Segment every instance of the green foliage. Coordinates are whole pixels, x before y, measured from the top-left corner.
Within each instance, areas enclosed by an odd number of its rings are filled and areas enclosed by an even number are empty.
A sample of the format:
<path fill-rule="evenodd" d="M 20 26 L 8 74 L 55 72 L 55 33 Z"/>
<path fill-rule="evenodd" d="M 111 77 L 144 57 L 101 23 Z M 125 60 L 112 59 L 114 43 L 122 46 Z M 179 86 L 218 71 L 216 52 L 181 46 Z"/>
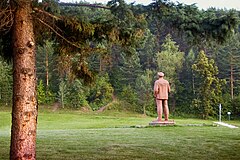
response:
<path fill-rule="evenodd" d="M 165 39 L 164 43 L 162 45 L 162 51 L 157 54 L 157 58 L 158 70 L 164 72 L 167 78 L 171 84 L 171 91 L 172 93 L 176 93 L 176 86 L 179 86 L 179 82 L 178 75 L 181 71 L 184 59 L 184 53 L 179 51 L 178 46 L 171 38 L 170 34 L 168 34 Z"/>
<path fill-rule="evenodd" d="M 43 3 L 38 3 L 39 0 L 36 0 L 37 3 L 34 5 L 37 5 L 45 10 L 50 13 L 55 14 L 60 14 L 60 12 L 59 8 L 58 3 L 60 0 L 41 0 L 42 2 Z"/>
<path fill-rule="evenodd" d="M 232 113 L 230 114 L 237 115 L 239 118 L 240 114 L 240 95 L 237 96 L 233 99 L 231 104 L 232 106 L 232 110 L 228 110 Z"/>
<path fill-rule="evenodd" d="M 55 95 L 49 90 L 47 90 L 43 83 L 43 81 L 41 78 L 39 82 L 38 81 L 37 91 L 38 103 L 41 104 L 52 104 L 55 100 Z"/>
<path fill-rule="evenodd" d="M 8 105 L 12 103 L 12 82 L 13 84 L 12 75 L 12 67 L 1 58 L 0 59 L 0 103 L 3 104 Z"/>
<path fill-rule="evenodd" d="M 143 13 L 139 13 L 133 12 L 130 6 L 126 4 L 123 0 L 113 0 L 108 2 L 107 6 L 109 6 L 112 14 L 114 16 L 114 20 L 113 18 L 111 24 L 113 27 L 113 29 L 109 37 L 111 41 L 112 40 L 115 40 L 116 43 L 121 45 L 126 53 L 130 53 L 130 54 L 134 53 L 136 49 L 141 43 L 138 42 L 141 42 L 144 38 L 144 33 L 147 26 L 147 22 L 146 21 L 145 16 Z"/>
<path fill-rule="evenodd" d="M 200 51 L 200 52 L 196 60 L 195 64 L 192 65 L 192 69 L 194 70 L 196 77 L 196 97 L 195 101 L 198 103 L 194 103 L 199 110 L 203 118 L 208 118 L 209 115 L 214 115 L 216 111 L 218 105 L 221 101 L 222 88 L 221 88 L 225 81 L 218 78 L 217 76 L 218 72 L 218 68 L 215 64 L 213 59 L 208 59 L 203 51 Z"/>
<path fill-rule="evenodd" d="M 133 89 L 135 86 L 136 80 L 139 74 L 143 73 L 142 72 L 140 61 L 138 53 L 136 53 L 130 56 L 128 56 L 123 52 L 120 51 L 122 50 L 114 50 L 114 52 L 112 55 L 113 62 L 111 70 L 109 70 L 109 73 L 111 81 L 112 84 L 115 89 L 116 93 L 120 93 L 126 85 L 130 85 Z"/>
<path fill-rule="evenodd" d="M 59 64 L 57 61 L 57 56 L 55 51 L 54 50 L 56 46 L 55 45 L 54 41 L 50 41 L 46 40 L 43 43 L 43 44 L 37 46 L 36 55 L 37 76 L 37 78 L 42 80 L 45 87 L 46 87 L 46 91 L 49 90 L 50 90 L 56 93 L 58 90 L 59 78 L 59 74 L 60 72 L 56 69 L 59 68 Z"/>
<path fill-rule="evenodd" d="M 232 99 L 230 94 L 229 93 L 225 93 L 224 95 L 223 93 L 223 97 L 222 108 L 223 112 L 231 111 L 232 109 L 231 110 L 232 107 L 231 102 L 232 104 Z"/>
<path fill-rule="evenodd" d="M 74 108 L 79 108 L 84 107 L 89 108 L 89 105 L 86 99 L 87 99 L 88 92 L 86 88 L 85 88 L 83 84 L 80 80 L 76 79 L 76 80 L 70 83 L 69 82 L 67 88 L 66 101 L 66 105 L 71 107 Z"/>
<path fill-rule="evenodd" d="M 58 98 L 62 108 L 64 108 L 66 101 L 66 97 L 69 93 L 67 89 L 67 86 L 65 81 L 63 80 L 62 80 L 59 85 Z"/>
<path fill-rule="evenodd" d="M 181 33 L 187 36 L 189 42 L 198 46 L 203 49 L 205 45 L 209 42 L 214 41 L 218 43 L 223 43 L 233 34 L 235 29 L 237 29 L 239 22 L 239 16 L 235 10 L 228 10 L 230 11 L 222 10 L 218 10 L 211 8 L 206 11 L 200 10 L 194 5 L 185 5 L 180 3 L 176 5 L 172 3 L 166 3 L 163 5 L 159 5 L 163 3 L 162 1 L 158 1 L 158 3 L 156 3 L 157 11 L 155 12 L 158 17 L 164 21 L 167 26 L 172 27 L 176 29 Z"/>
<path fill-rule="evenodd" d="M 229 41 L 227 41 L 224 45 L 218 46 L 217 45 L 216 51 L 216 55 L 215 53 L 216 58 L 216 62 L 218 65 L 220 76 L 220 77 L 225 79 L 227 80 L 227 84 L 225 87 L 225 92 L 229 94 L 231 94 L 231 95 L 233 99 L 235 95 L 237 96 L 239 92 L 238 86 L 240 85 L 240 77 L 239 79 L 240 73 L 239 67 L 240 69 L 240 63 L 239 65 L 240 58 L 239 53 L 240 55 L 240 36 L 239 32 L 235 34 L 234 35 Z"/>
<path fill-rule="evenodd" d="M 146 37 L 142 47 L 138 49 L 138 51 L 141 67 L 142 65 L 142 70 L 146 70 L 148 69 L 153 70 L 155 69 L 157 64 L 156 63 L 156 54 L 158 51 L 158 49 L 156 40 L 156 36 L 151 33 L 150 30 L 147 30 L 144 36 Z"/>
<path fill-rule="evenodd" d="M 88 98 L 89 103 L 91 107 L 93 110 L 97 110 L 101 107 L 105 106 L 106 105 L 110 102 L 112 101 L 113 95 L 114 90 L 112 86 L 109 82 L 109 78 L 108 74 L 104 74 L 106 75 L 99 75 L 96 79 L 95 83 L 90 87 L 90 92 Z"/>
<path fill-rule="evenodd" d="M 43 84 L 43 82 L 44 81 L 40 80 L 37 88 L 38 102 L 40 104 L 44 104 L 45 102 L 46 96 L 45 92 L 45 88 Z"/>
<path fill-rule="evenodd" d="M 129 106 L 128 110 L 139 112 L 143 112 L 142 111 L 143 108 L 138 106 L 138 98 L 137 94 L 133 88 L 129 85 L 125 86 L 124 85 L 122 92 L 120 94 L 120 99 L 125 101 L 127 102 Z"/>
<path fill-rule="evenodd" d="M 234 96 L 233 100 L 231 96 L 231 95 L 227 93 L 228 94 L 224 94 L 223 96 L 222 109 L 222 114 L 224 118 L 225 116 L 227 120 L 227 112 L 231 112 L 231 117 L 234 118 L 239 118 L 240 114 L 240 96 L 238 95 L 239 96 Z"/>
<path fill-rule="evenodd" d="M 147 70 L 143 73 L 145 74 L 139 75 L 139 76 L 136 81 L 136 87 L 135 87 L 137 92 L 138 98 L 138 104 L 143 107 L 142 109 L 144 114 L 146 115 L 148 113 L 154 113 L 156 112 L 154 102 L 153 93 L 153 89 L 152 87 L 153 81 L 152 77 L 154 77 L 153 75 L 153 71 L 149 70 Z"/>
<path fill-rule="evenodd" d="M 106 105 L 105 107 L 107 107 L 104 109 L 111 111 L 109 112 L 120 111 L 127 111 L 127 106 L 126 106 L 124 101 L 122 101 L 115 99 L 117 100 L 114 100 Z"/>
<path fill-rule="evenodd" d="M 195 112 L 194 109 L 195 108 L 191 108 L 192 100 L 194 99 L 195 93 L 195 84 L 194 73 L 192 69 L 192 65 L 193 65 L 196 58 L 195 59 L 195 54 L 192 48 L 186 56 L 185 55 L 185 60 L 183 64 L 182 70 L 180 74 L 179 79 L 181 83 L 182 88 L 181 89 L 178 87 L 176 96 L 177 96 L 176 104 L 180 105 L 180 106 L 176 108 L 176 112 L 179 112 L 186 113 L 186 114 Z"/>
<path fill-rule="evenodd" d="M 106 51 L 106 49 L 112 50 L 110 48 L 114 45 L 122 46 L 122 50 L 123 50 L 127 53 L 133 53 L 136 51 L 136 47 L 141 43 L 139 43 L 144 37 L 144 32 L 146 25 L 145 16 L 142 14 L 134 14 L 127 4 L 125 4 L 122 0 L 118 6 L 116 1 L 112 1 L 114 2 L 108 4 L 110 7 L 110 11 L 101 11 L 103 10 L 98 8 L 92 9 L 86 9 L 85 7 L 81 9 L 73 9 L 82 16 L 73 17 L 73 10 L 71 10 L 71 7 L 65 7 L 64 5 L 62 11 L 64 16 L 62 17 L 51 16 L 44 12 L 47 17 L 53 19 L 53 21 L 49 22 L 50 28 L 52 32 L 56 33 L 59 36 L 55 39 L 59 45 L 58 46 L 59 52 L 63 58 L 61 59 L 67 59 L 70 67 L 66 68 L 71 74 L 82 78 L 87 82 L 91 82 L 94 77 L 91 70 L 90 70 L 86 60 L 91 54 L 98 52 Z M 43 20 L 39 20 L 43 25 L 42 21 L 50 21 L 47 18 L 41 17 Z M 35 10 L 37 15 L 43 13 L 38 10 Z M 103 13 L 103 16 L 99 16 L 99 13 Z M 64 14 L 64 9 L 67 9 L 66 13 Z M 77 59 L 74 57 L 78 57 L 77 61 L 71 59 Z"/>
<path fill-rule="evenodd" d="M 59 85 L 58 98 L 62 108 L 67 107 L 78 109 L 82 107 L 89 108 L 89 105 L 87 101 L 88 90 L 84 87 L 82 82 L 80 82 L 82 81 L 77 79 L 71 82 L 66 80 L 62 80 Z"/>
<path fill-rule="evenodd" d="M 37 52 L 36 56 L 37 64 L 36 63 L 37 69 L 37 78 L 39 79 L 38 90 L 38 96 L 39 104 L 52 104 L 55 100 L 56 97 L 55 97 L 58 90 L 58 86 L 59 80 L 58 81 L 59 75 L 57 71 L 56 73 L 56 68 L 57 64 L 56 57 L 54 54 L 54 45 L 53 41 L 49 41 L 47 40 L 41 45 L 37 46 Z M 57 85 L 53 85 L 56 84 L 57 84 Z"/>

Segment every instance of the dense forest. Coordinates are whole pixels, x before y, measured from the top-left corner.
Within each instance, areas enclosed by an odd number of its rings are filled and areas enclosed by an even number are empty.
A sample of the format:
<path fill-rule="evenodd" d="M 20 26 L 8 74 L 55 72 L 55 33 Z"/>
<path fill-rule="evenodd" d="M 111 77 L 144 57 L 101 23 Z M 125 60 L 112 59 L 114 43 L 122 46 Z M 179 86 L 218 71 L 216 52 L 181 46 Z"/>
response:
<path fill-rule="evenodd" d="M 48 18 L 50 22 L 57 21 L 57 17 L 65 16 L 64 23 L 58 22 L 58 26 L 72 25 L 76 21 L 82 23 L 75 23 L 71 30 L 64 31 L 57 27 L 46 23 L 47 31 L 39 27 L 35 32 L 37 46 L 36 50 L 37 74 L 37 88 L 38 104 L 45 106 L 56 106 L 60 108 L 68 108 L 92 111 L 103 109 L 112 109 L 132 111 L 149 115 L 156 114 L 153 92 L 153 84 L 157 77 L 157 72 L 161 71 L 165 73 L 165 78 L 170 82 L 172 91 L 170 95 L 169 105 L 171 114 L 182 115 L 192 115 L 203 118 L 216 117 L 218 112 L 218 105 L 222 104 L 224 114 L 230 111 L 235 118 L 240 117 L 240 29 L 239 25 L 240 12 L 235 10 L 224 10 L 212 8 L 205 10 L 198 9 L 195 5 L 175 4 L 167 0 L 154 2 L 146 6 L 135 4 L 126 4 L 123 0 L 109 1 L 107 5 L 99 4 L 90 4 L 83 2 L 71 4 L 50 0 L 43 0 L 39 5 L 43 13 L 36 9 L 33 11 Z M 12 101 L 12 59 L 7 54 L 10 48 L 8 38 L 12 33 L 1 22 L 0 51 L 2 57 L 0 61 L 0 100 L 1 106 L 5 105 L 11 107 Z M 56 40 L 52 34 L 60 36 L 59 32 L 67 38 L 62 40 L 70 44 L 65 44 Z M 82 40 L 74 44 L 79 51 L 72 50 L 69 46 L 75 40 L 75 36 Z M 49 13 L 57 16 L 52 18 Z M 42 22 L 41 18 L 35 25 Z M 89 38 L 90 34 L 95 38 Z"/>

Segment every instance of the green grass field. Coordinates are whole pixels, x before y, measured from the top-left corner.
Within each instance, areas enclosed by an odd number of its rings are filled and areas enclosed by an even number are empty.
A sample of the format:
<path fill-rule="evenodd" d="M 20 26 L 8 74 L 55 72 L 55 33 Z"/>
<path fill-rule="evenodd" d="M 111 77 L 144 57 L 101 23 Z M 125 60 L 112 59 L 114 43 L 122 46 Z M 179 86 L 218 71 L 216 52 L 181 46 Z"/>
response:
<path fill-rule="evenodd" d="M 181 160 L 193 160 L 197 159 L 201 160 L 206 159 L 227 160 L 240 159 L 240 128 L 232 129 L 225 127 L 213 125 L 213 121 L 209 121 L 196 119 L 175 119 L 176 125 L 165 127 L 148 127 L 148 123 L 155 118 L 149 117 L 145 117 L 140 115 L 129 113 L 112 112 L 98 113 L 94 112 L 88 113 L 83 113 L 76 111 L 61 111 L 53 112 L 40 110 L 38 118 L 37 151 L 37 160 L 76 160 L 80 159 L 89 160 L 120 160 L 125 159 L 130 160 L 134 159 L 141 160 L 154 160 L 158 159 Z M 10 127 L 11 115 L 9 111 L 0 111 L 0 160 L 9 159 L 10 131 Z M 229 123 L 240 127 L 240 121 L 230 121 Z"/>

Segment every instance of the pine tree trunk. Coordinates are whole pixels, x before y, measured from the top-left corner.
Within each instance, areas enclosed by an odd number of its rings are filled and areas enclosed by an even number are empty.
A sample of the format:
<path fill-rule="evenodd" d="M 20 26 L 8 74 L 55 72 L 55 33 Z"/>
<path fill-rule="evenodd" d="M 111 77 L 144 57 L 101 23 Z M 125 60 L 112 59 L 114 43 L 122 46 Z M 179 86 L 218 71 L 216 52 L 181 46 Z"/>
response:
<path fill-rule="evenodd" d="M 13 43 L 12 41 L 13 47 L 13 98 L 12 119 L 11 138 L 10 159 L 15 160 L 36 159 L 36 136 L 37 116 L 37 112 L 38 104 L 37 106 L 36 84 L 35 51 L 35 45 L 32 20 L 31 14 L 32 12 L 31 0 L 20 0 L 12 2 L 12 8 L 15 8 L 15 20 L 13 26 Z"/>

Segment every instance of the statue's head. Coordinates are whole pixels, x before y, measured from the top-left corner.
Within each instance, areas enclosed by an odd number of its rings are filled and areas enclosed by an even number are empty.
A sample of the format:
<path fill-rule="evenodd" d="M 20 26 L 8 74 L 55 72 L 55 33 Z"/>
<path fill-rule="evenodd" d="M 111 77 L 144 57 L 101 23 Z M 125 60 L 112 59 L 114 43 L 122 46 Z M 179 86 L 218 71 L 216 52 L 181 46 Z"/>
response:
<path fill-rule="evenodd" d="M 159 72 L 157 73 L 159 77 L 164 77 L 164 73 L 163 72 Z"/>

